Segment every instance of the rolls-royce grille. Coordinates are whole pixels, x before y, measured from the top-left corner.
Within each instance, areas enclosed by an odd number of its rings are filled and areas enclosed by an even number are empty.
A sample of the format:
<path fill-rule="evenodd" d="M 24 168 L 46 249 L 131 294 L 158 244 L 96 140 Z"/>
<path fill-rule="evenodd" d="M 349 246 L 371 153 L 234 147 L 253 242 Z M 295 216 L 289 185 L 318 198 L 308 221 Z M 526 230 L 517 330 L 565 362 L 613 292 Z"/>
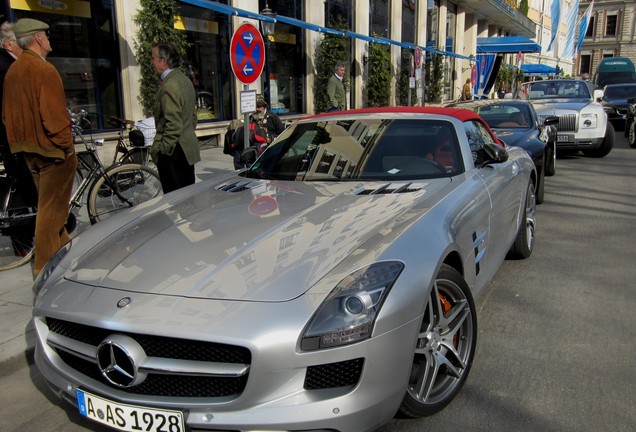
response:
<path fill-rule="evenodd" d="M 97 348 L 100 343 L 110 335 L 115 334 L 125 335 L 133 339 L 141 346 L 148 357 L 215 363 L 251 365 L 251 354 L 247 348 L 223 344 L 114 331 L 50 318 L 47 318 L 47 324 L 51 332 Z M 232 377 L 197 375 L 183 373 L 162 371 L 162 373 L 149 373 L 146 379 L 140 385 L 119 389 L 128 393 L 172 397 L 221 397 L 241 394 L 246 384 L 249 374 Z M 110 385 L 102 375 L 96 363 L 73 354 L 71 349 L 67 350 L 63 347 L 55 347 L 56 352 L 65 363 L 78 372 L 90 378 Z"/>
<path fill-rule="evenodd" d="M 357 384 L 360 378 L 364 361 L 361 357 L 351 360 L 328 364 L 313 366 L 308 367 L 305 379 L 304 388 L 307 390 L 313 390 L 333 388 L 349 386 Z"/>
<path fill-rule="evenodd" d="M 558 131 L 567 132 L 576 132 L 577 130 L 576 126 L 577 118 L 577 114 L 568 114 L 566 115 L 562 115 L 558 116 L 559 118 L 559 122 L 556 126 Z M 543 115 L 538 117 L 540 118 L 542 124 L 547 116 L 548 115 Z"/>

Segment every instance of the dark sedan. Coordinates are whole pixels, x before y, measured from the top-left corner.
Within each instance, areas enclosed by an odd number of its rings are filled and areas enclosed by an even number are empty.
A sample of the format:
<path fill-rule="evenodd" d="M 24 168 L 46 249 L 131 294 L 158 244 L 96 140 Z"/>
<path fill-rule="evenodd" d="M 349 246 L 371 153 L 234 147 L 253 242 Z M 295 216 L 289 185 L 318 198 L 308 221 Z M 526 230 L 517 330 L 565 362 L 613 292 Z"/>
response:
<path fill-rule="evenodd" d="M 610 122 L 611 122 L 615 129 L 623 129 L 626 125 L 626 118 L 628 110 L 628 99 L 632 98 L 636 98 L 636 83 L 632 84 L 616 84 L 606 85 L 603 90 L 603 95 L 601 102 Z"/>
<path fill-rule="evenodd" d="M 526 150 L 533 160 L 537 170 L 539 180 L 536 190 L 537 203 L 543 202 L 544 196 L 544 177 L 554 175 L 556 171 L 556 152 L 557 130 L 554 125 L 558 124 L 558 117 L 548 117 L 542 124 L 532 105 L 528 101 L 512 100 L 482 100 L 456 103 L 448 105 L 460 108 L 469 109 L 479 114 L 487 123 L 496 135 L 508 145 L 520 147 Z"/>
<path fill-rule="evenodd" d="M 628 99 L 628 109 L 626 118 L 625 133 L 628 143 L 632 148 L 636 148 L 636 97 Z"/>

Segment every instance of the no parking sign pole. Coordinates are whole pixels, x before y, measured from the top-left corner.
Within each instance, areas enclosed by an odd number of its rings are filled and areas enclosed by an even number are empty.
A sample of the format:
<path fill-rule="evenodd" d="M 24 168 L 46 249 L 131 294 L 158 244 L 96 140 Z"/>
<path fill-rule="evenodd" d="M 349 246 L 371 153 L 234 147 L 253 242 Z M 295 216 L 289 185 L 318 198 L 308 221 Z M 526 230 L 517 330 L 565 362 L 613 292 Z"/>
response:
<path fill-rule="evenodd" d="M 249 85 L 258 79 L 262 73 L 265 61 L 265 49 L 263 37 L 258 29 L 253 24 L 245 23 L 237 28 L 232 37 L 230 48 L 230 61 L 232 70 L 238 80 L 245 84 L 241 93 L 241 112 L 244 116 L 244 148 L 249 148 L 249 114 L 256 111 L 255 96 L 255 91 L 249 91 Z"/>

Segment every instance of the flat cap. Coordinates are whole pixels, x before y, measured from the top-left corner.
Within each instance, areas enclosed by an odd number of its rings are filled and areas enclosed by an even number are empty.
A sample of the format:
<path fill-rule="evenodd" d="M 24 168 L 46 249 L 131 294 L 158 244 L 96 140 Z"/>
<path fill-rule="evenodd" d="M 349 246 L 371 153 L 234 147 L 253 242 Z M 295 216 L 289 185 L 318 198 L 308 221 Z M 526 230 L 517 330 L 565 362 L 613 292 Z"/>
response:
<path fill-rule="evenodd" d="M 41 31 L 49 30 L 49 25 L 41 21 L 29 18 L 22 18 L 16 22 L 13 29 L 15 34 L 16 38 L 18 38 L 31 35 Z"/>

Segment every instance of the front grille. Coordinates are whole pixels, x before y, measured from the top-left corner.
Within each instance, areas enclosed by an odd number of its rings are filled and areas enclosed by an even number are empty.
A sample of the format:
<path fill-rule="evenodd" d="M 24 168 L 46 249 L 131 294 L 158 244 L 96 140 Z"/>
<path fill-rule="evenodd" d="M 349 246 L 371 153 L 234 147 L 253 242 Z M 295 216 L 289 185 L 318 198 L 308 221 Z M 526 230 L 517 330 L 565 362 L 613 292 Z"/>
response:
<path fill-rule="evenodd" d="M 556 126 L 558 131 L 565 132 L 577 132 L 576 122 L 577 123 L 577 114 L 568 114 L 566 115 L 562 115 L 558 116 L 559 118 L 559 122 Z M 541 125 L 548 116 L 546 115 L 540 115 Z"/>
<path fill-rule="evenodd" d="M 361 358 L 351 360 L 323 365 L 312 366 L 308 367 L 305 379 L 304 388 L 307 390 L 315 390 L 342 387 L 355 385 L 359 382 L 364 362 L 365 361 Z"/>
<path fill-rule="evenodd" d="M 51 332 L 96 347 L 106 338 L 114 333 L 127 336 L 135 340 L 141 346 L 148 357 L 154 357 L 215 363 L 232 363 L 249 365 L 251 361 L 251 354 L 247 348 L 223 344 L 115 331 L 49 318 L 47 324 Z M 197 397 L 206 398 L 239 395 L 247 384 L 248 374 L 237 377 L 224 377 L 200 375 L 194 376 L 175 372 L 165 373 L 149 374 L 144 382 L 136 386 L 119 390 L 134 394 L 171 397 Z M 56 352 L 66 364 L 83 375 L 108 385 L 112 385 L 102 375 L 96 363 L 86 360 L 57 347 Z"/>

